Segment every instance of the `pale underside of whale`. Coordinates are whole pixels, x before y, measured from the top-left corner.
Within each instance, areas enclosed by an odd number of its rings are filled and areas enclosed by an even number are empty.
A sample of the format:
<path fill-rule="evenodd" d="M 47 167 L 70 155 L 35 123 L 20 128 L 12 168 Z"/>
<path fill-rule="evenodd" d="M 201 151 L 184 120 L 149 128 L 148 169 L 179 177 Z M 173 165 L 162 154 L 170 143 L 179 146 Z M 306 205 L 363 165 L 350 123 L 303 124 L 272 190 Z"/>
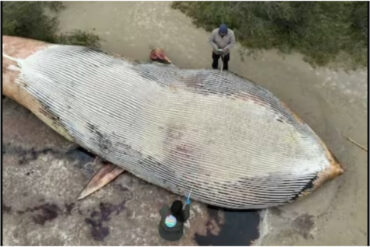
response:
<path fill-rule="evenodd" d="M 143 179 L 180 195 L 186 194 L 191 190 L 193 199 L 217 206 L 238 209 L 271 207 L 292 201 L 304 193 L 317 187 L 324 181 L 341 173 L 341 169 L 319 137 L 281 102 L 266 89 L 230 73 L 211 70 L 183 70 L 170 65 L 146 64 L 133 64 L 122 59 L 112 57 L 101 52 L 78 46 L 49 45 L 24 59 L 18 60 L 20 72 L 16 83 L 40 103 L 40 112 L 53 121 L 53 128 L 88 150 Z"/>

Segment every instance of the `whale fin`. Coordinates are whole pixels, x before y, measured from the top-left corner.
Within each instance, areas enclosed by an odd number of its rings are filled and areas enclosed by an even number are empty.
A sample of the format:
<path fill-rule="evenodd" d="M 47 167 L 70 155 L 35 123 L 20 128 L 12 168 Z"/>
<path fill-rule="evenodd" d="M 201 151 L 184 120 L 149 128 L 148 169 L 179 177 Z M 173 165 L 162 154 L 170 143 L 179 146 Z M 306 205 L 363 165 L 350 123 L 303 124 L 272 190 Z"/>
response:
<path fill-rule="evenodd" d="M 87 185 L 81 192 L 78 198 L 78 200 L 80 200 L 88 196 L 112 181 L 117 177 L 125 170 L 121 168 L 110 163 L 107 163 L 93 176 Z"/>

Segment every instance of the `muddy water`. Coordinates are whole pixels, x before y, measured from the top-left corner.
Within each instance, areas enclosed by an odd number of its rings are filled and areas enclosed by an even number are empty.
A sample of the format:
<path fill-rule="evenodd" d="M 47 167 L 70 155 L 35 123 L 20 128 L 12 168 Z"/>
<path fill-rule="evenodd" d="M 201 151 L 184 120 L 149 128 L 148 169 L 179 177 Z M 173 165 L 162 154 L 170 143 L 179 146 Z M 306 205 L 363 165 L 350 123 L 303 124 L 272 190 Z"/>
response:
<path fill-rule="evenodd" d="M 259 228 L 258 228 L 260 221 L 260 210 L 246 210 L 242 211 L 236 210 L 228 210 L 220 209 L 215 207 L 209 206 L 208 209 L 209 218 L 214 221 L 219 225 L 221 225 L 219 231 L 215 232 L 211 229 L 207 228 L 207 233 L 205 236 L 197 234 L 194 237 L 195 241 L 200 245 L 223 245 L 221 246 L 229 245 L 233 246 L 238 245 L 251 245 L 259 236 Z"/>
<path fill-rule="evenodd" d="M 271 91 L 303 119 L 324 141 L 343 165 L 345 172 L 340 178 L 328 183 L 307 198 L 285 206 L 264 211 L 260 226 L 259 238 L 255 243 L 263 245 L 312 245 L 316 244 L 327 245 L 341 245 L 366 244 L 367 228 L 367 205 L 367 153 L 347 140 L 348 137 L 367 147 L 367 123 L 366 119 L 367 109 L 367 71 L 363 69 L 347 72 L 341 69 L 336 70 L 328 68 L 314 68 L 304 61 L 300 54 L 283 55 L 274 50 L 261 51 L 253 53 L 236 45 L 231 54 L 230 70 L 263 86 Z M 163 47 L 174 64 L 181 68 L 210 68 L 211 60 L 211 48 L 207 42 L 209 33 L 193 25 L 190 19 L 178 11 L 170 8 L 169 2 L 65 2 L 66 8 L 59 14 L 60 32 L 66 32 L 79 29 L 96 33 L 102 40 L 102 49 L 109 53 L 123 56 L 133 61 L 146 62 L 150 50 L 155 47 Z M 212 240 L 198 239 L 198 243 L 226 244 L 225 239 L 216 237 Z M 239 228 L 249 232 L 248 227 L 249 223 L 247 219 L 243 226 L 238 220 Z M 224 227 L 229 226 L 225 222 Z"/>

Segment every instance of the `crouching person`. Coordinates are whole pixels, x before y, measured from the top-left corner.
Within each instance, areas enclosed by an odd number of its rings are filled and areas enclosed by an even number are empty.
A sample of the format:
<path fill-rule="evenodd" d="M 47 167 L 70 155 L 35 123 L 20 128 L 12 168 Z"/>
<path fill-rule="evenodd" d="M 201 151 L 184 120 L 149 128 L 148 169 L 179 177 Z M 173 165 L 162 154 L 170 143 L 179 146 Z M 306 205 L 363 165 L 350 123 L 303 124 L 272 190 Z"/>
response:
<path fill-rule="evenodd" d="M 183 204 L 180 200 L 175 200 L 170 208 L 166 205 L 160 210 L 161 220 L 159 226 L 159 233 L 162 238 L 169 241 L 177 241 L 182 237 L 183 233 L 184 224 L 189 217 L 190 207 L 190 201 L 188 198 L 184 207 Z"/>

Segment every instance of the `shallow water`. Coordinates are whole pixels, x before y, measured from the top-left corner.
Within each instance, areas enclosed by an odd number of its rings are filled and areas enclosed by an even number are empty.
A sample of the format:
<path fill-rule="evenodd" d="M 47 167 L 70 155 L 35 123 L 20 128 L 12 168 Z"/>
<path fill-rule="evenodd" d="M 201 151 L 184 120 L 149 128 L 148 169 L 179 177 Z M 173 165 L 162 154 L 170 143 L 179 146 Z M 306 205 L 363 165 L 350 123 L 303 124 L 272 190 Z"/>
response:
<path fill-rule="evenodd" d="M 283 55 L 274 50 L 251 53 L 237 45 L 231 52 L 230 70 L 267 88 L 283 101 L 307 123 L 324 141 L 343 165 L 345 172 L 342 176 L 328 183 L 305 199 L 276 209 L 268 210 L 260 226 L 261 230 L 258 244 L 287 244 L 307 245 L 316 244 L 330 245 L 335 244 L 366 244 L 366 229 L 367 153 L 348 141 L 345 137 L 350 137 L 366 147 L 367 125 L 366 119 L 367 109 L 367 97 L 366 68 L 347 72 L 341 69 L 315 68 L 305 62 L 300 54 Z M 164 48 L 169 58 L 180 68 L 211 68 L 211 49 L 207 41 L 209 33 L 193 25 L 190 19 L 177 10 L 171 9 L 168 2 L 66 2 L 66 9 L 59 13 L 60 31 L 64 32 L 79 29 L 92 32 L 100 36 L 103 51 L 125 57 L 133 61 L 146 62 L 151 49 L 157 47 Z M 248 213 L 225 213 L 225 223 L 218 236 L 196 237 L 198 244 L 228 244 L 231 240 L 228 232 L 235 224 L 241 229 L 247 229 Z M 233 222 L 231 227 L 227 222 Z"/>
<path fill-rule="evenodd" d="M 260 221 L 260 216 L 259 214 L 260 210 L 245 210 L 241 211 L 233 210 L 227 210 L 209 206 L 208 211 L 211 220 L 215 220 L 219 224 L 221 224 L 221 227 L 217 233 L 217 234 L 212 233 L 212 230 L 207 229 L 207 235 L 203 236 L 198 234 L 195 235 L 195 240 L 197 244 L 202 245 L 223 245 L 221 246 L 230 245 L 232 246 L 237 245 L 250 245 L 259 237 L 259 233 L 258 228 Z M 220 219 L 220 213 L 223 214 L 223 219 Z M 209 221 L 208 224 L 212 224 Z"/>

